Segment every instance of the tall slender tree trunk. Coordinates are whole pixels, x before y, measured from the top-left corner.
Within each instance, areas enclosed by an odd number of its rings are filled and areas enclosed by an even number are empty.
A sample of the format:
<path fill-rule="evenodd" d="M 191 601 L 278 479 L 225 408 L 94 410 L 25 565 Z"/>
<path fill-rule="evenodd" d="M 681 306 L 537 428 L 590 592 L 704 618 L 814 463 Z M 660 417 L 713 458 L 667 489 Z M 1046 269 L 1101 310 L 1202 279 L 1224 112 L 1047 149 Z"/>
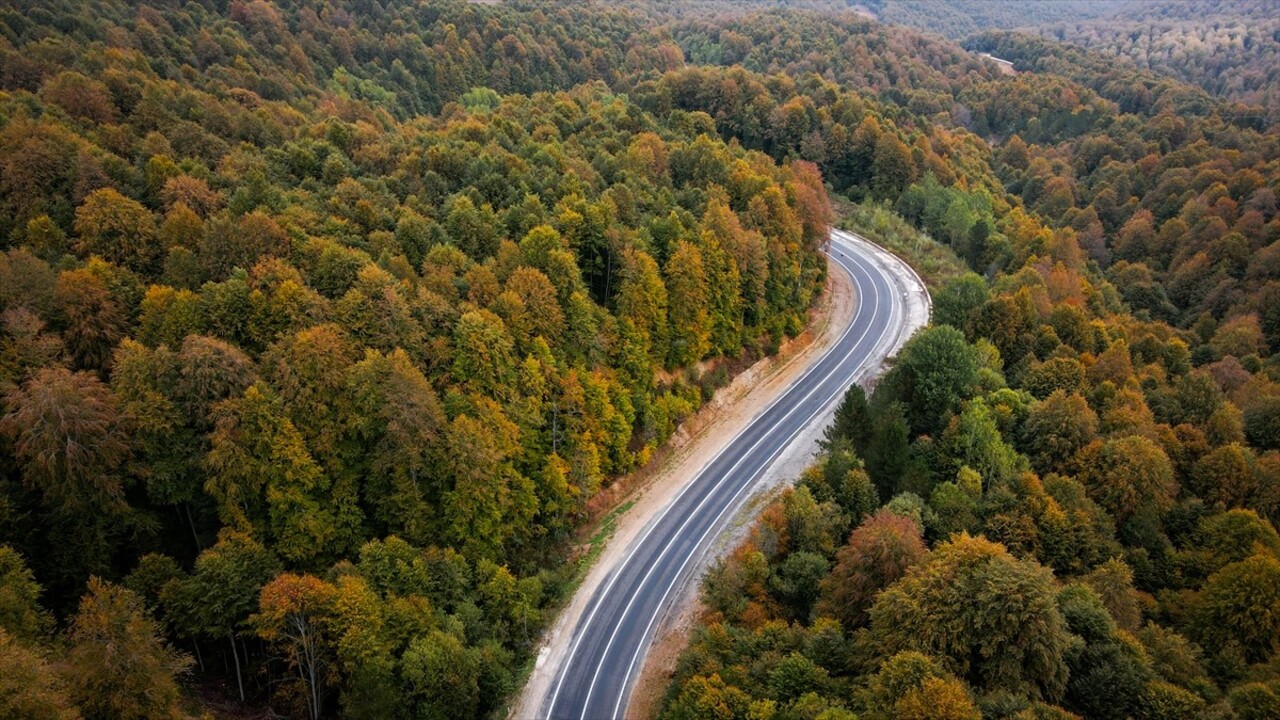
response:
<path fill-rule="evenodd" d="M 201 551 L 204 549 L 200 541 L 196 527 L 195 528 L 193 517 L 190 511 L 190 505 L 186 502 L 182 502 L 182 508 L 184 513 L 189 527 L 192 533 L 193 539 L 197 552 Z"/>
<path fill-rule="evenodd" d="M 611 288 L 612 269 L 611 252 L 610 248 L 606 247 L 605 251 L 606 273 L 606 278 L 605 295 L 604 299 L 605 303 L 609 303 Z"/>
<path fill-rule="evenodd" d="M 250 654 L 247 646 L 247 642 L 243 634 L 240 638 L 240 644 L 243 658 L 246 666 L 249 664 Z"/>
<path fill-rule="evenodd" d="M 245 697 L 243 685 L 239 655 L 236 646 L 234 634 L 229 634 L 228 638 L 231 648 L 234 661 L 238 690 L 241 703 L 245 702 Z"/>

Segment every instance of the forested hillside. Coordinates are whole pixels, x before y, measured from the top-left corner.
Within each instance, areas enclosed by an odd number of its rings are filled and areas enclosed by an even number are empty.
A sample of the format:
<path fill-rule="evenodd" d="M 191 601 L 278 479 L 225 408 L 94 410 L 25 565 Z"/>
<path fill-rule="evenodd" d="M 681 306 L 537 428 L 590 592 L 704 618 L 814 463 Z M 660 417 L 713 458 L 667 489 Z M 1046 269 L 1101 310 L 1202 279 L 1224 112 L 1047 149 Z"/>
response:
<path fill-rule="evenodd" d="M 957 40 L 984 30 L 1021 28 L 1050 22 L 1071 21 L 1104 17 L 1127 10 L 1130 6 L 1143 4 L 1148 0 L 1022 0 L 1018 2 L 1005 2 L 1001 0 L 951 0 L 947 2 L 934 2 L 930 0 L 863 0 L 858 3 L 883 23 L 908 26 Z"/>
<path fill-rule="evenodd" d="M 1004 140 L 993 163 L 1005 184 L 1045 218 L 1078 230 L 1082 247 L 1101 263 L 1134 312 L 1188 327 L 1201 318 L 1200 332 L 1212 334 L 1217 322 L 1235 316 L 1253 316 L 1265 329 L 1272 348 L 1280 339 L 1277 275 L 1270 267 L 1278 234 L 1274 180 L 1280 151 L 1276 143 L 1274 109 L 1218 103 L 1165 79 L 1151 84 L 1137 71 L 1116 71 L 1099 62 L 1074 66 L 1073 74 L 1088 88 L 1089 110 L 1062 107 L 1059 113 L 1046 113 L 1045 106 L 1062 96 L 1062 79 L 1036 72 L 1013 79 L 1020 88 L 1017 102 L 995 90 L 961 97 L 971 103 L 975 130 Z M 981 37 L 979 43 L 1051 72 L 1057 61 L 1046 60 L 1063 46 L 1015 35 Z"/>
<path fill-rule="evenodd" d="M 785 73 L 799 80 L 811 72 L 846 88 L 881 94 L 916 112 L 929 112 L 915 104 L 936 101 L 940 93 L 953 93 L 979 80 L 992 78 L 998 73 L 992 65 L 952 44 L 902 28 L 886 27 L 852 13 L 829 15 L 775 11 L 716 19 L 686 21 L 673 26 L 672 34 L 692 64 L 738 65 L 760 73 Z"/>
<path fill-rule="evenodd" d="M 912 341 L 874 394 L 847 397 L 820 460 L 706 583 L 707 622 L 684 657 L 663 712 L 677 718 L 1270 718 L 1280 710 L 1280 233 L 1278 117 L 1247 93 L 1226 100 L 1165 75 L 1037 36 L 988 33 L 962 46 L 843 12 L 683 13 L 582 3 L 367 0 L 8 3 L 0 13 L 0 717 L 115 718 L 255 715 L 436 718 L 501 716 L 547 620 L 577 581 L 579 531 L 595 493 L 644 463 L 735 366 L 799 333 L 826 276 L 820 252 L 836 193 L 916 248 L 942 243 L 968 269 L 935 291 L 935 326 Z M 1012 59 L 1021 73 L 1007 78 L 971 49 Z"/>
<path fill-rule="evenodd" d="M 1041 35 L 1081 46 L 1103 57 L 1111 57 L 1201 86 L 1216 95 L 1261 106 L 1275 106 L 1280 100 L 1280 21 L 1275 4 L 1264 0 L 1237 0 L 1227 3 L 1198 1 L 1130 3 L 1117 12 L 1101 18 L 1079 22 L 1077 17 L 1064 22 L 1049 22 L 1049 18 L 1038 18 L 1029 23 Z"/>
<path fill-rule="evenodd" d="M 7 708 L 53 707 L 94 717 L 155 717 L 177 711 L 177 670 L 221 686 L 215 693 L 297 715 L 481 716 L 501 704 L 551 604 L 574 577 L 565 546 L 594 492 L 644 460 L 713 389 L 718 373 L 700 374 L 699 360 L 761 354 L 800 329 L 825 272 L 816 252 L 830 218 L 822 178 L 809 163 L 786 163 L 722 142 L 706 114 L 677 112 L 656 117 L 598 83 L 555 94 L 501 95 L 609 78 L 625 65 L 605 31 L 628 18 L 563 9 L 557 25 L 446 2 L 421 14 L 405 3 L 404 59 L 369 8 L 330 6 L 321 22 L 311 7 L 247 3 L 168 10 L 104 3 L 83 11 L 71 5 L 5 13 L 0 184 L 6 250 L 0 260 L 4 399 L 0 531 L 5 571 L 2 667 L 31 674 Z M 546 28 L 550 36 L 511 39 L 500 24 Z M 103 658 L 115 646 L 126 658 L 120 667 Z M 498 78 L 521 66 L 543 75 Z"/>
<path fill-rule="evenodd" d="M 951 84 L 949 111 L 912 115 L 930 148 L 948 148 L 947 176 L 930 167 L 896 194 L 894 209 L 956 253 L 973 271 L 936 288 L 934 326 L 911 340 L 870 398 L 856 388 L 844 399 L 817 464 L 765 511 L 745 543 L 708 575 L 703 590 L 706 613 L 679 665 L 661 714 L 669 718 L 1271 718 L 1280 712 L 1276 617 L 1280 617 L 1280 390 L 1276 358 L 1280 231 L 1275 198 L 1280 147 L 1269 108 L 1219 101 L 1197 88 L 1036 37 L 1002 33 L 972 39 L 968 46 L 1014 60 L 1020 74 Z M 793 32 L 784 21 L 716 20 L 723 28 L 752 28 L 752 63 L 793 63 Z M 861 22 L 810 17 L 802 22 L 846 26 L 805 35 L 858 34 Z M 961 128 L 979 133 L 993 147 L 956 152 L 975 139 Z"/>
<path fill-rule="evenodd" d="M 958 41 L 989 31 L 1012 31 L 1039 35 L 1091 50 L 1093 61 L 1117 62 L 1124 66 L 1143 69 L 1199 86 L 1215 96 L 1259 107 L 1275 108 L 1280 101 L 1280 16 L 1274 3 L 1267 0 L 1067 0 L 954 0 L 947 2 L 908 0 L 868 0 L 854 6 L 882 23 L 906 26 L 939 34 Z"/>

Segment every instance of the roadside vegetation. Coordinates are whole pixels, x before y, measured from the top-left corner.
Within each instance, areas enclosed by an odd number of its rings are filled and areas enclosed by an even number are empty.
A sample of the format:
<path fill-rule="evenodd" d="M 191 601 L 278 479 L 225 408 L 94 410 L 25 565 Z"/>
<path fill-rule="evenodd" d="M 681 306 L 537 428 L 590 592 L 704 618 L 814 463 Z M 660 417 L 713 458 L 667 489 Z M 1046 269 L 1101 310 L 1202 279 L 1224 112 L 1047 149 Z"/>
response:
<path fill-rule="evenodd" d="M 867 202 L 854 204 L 847 201 L 837 201 L 834 206 L 837 217 L 836 227 L 856 233 L 889 250 L 909 263 L 920 275 L 931 292 L 936 292 L 948 283 L 968 271 L 964 262 L 950 246 L 937 241 L 884 205 Z"/>
<path fill-rule="evenodd" d="M 1280 145 L 1265 113 L 1214 100 L 1200 90 L 1039 38 L 1003 33 L 976 37 L 969 46 L 1012 59 L 1024 73 L 956 89 L 950 118 L 990 139 L 994 147 L 982 162 L 1000 178 L 997 186 L 963 168 L 922 174 L 897 193 L 892 205 L 840 206 L 851 228 L 899 249 L 935 281 L 933 325 L 911 340 L 870 397 L 853 387 L 827 431 L 825 454 L 760 519 L 751 536 L 704 579 L 704 620 L 682 658 L 662 712 L 664 718 L 1269 718 L 1280 712 L 1276 617 L 1280 616 L 1280 446 L 1273 431 L 1279 416 L 1273 256 L 1279 240 L 1274 181 Z M 904 224 L 941 242 L 969 270 L 956 273 L 956 262 L 912 255 L 912 248 L 930 246 Z"/>

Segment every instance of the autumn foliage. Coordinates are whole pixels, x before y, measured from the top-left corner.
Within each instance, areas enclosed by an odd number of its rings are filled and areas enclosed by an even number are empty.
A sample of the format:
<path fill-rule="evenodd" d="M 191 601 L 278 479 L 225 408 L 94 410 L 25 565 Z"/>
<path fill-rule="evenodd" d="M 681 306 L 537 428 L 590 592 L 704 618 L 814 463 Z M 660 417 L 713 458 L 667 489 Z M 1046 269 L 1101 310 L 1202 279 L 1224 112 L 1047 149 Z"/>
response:
<path fill-rule="evenodd" d="M 501 713 L 554 610 L 576 584 L 578 536 L 599 491 L 646 462 L 729 376 L 803 331 L 825 281 L 827 225 L 843 223 L 908 257 L 933 284 L 934 325 L 910 340 L 873 391 L 845 398 L 815 466 L 765 510 L 744 544 L 706 575 L 707 622 L 685 655 L 664 712 L 673 717 L 1192 717 L 1265 717 L 1277 704 L 1275 523 L 1280 517 L 1280 266 L 1274 78 L 1253 72 L 1273 48 L 1255 2 L 1202 37 L 1225 41 L 1203 55 L 1178 52 L 1204 3 L 1130 9 L 1143 31 L 1059 28 L 1102 53 L 1027 34 L 987 33 L 959 44 L 850 13 L 745 8 L 721 2 L 631 5 L 428 2 L 32 3 L 0 2 L 0 716 L 167 717 L 225 703 L 241 712 L 313 717 L 480 717 Z M 1024 8 L 975 0 L 922 14 L 909 2 L 866 2 L 874 13 L 953 34 L 1026 18 Z M 1009 77 L 978 51 L 1012 59 L 1019 73 Z"/>

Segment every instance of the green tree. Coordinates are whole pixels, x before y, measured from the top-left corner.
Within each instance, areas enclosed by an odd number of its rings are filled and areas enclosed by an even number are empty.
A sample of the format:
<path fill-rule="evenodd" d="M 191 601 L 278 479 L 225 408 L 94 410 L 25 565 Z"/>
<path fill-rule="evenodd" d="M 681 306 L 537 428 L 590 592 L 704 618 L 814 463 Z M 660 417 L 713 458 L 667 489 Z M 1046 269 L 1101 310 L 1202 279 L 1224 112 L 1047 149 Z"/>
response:
<path fill-rule="evenodd" d="M 1099 419 L 1083 396 L 1058 390 L 1030 407 L 1020 435 L 1021 445 L 1030 457 L 1036 470 L 1042 473 L 1054 472 L 1065 473 L 1078 452 L 1096 438 Z"/>
<path fill-rule="evenodd" d="M 788 654 L 776 663 L 768 673 L 767 682 L 768 693 L 771 698 L 781 703 L 791 703 L 809 693 L 820 692 L 828 682 L 828 672 L 800 653 L 794 652 Z"/>
<path fill-rule="evenodd" d="M 38 640 L 49 628 L 51 619 L 40 607 L 38 603 L 41 588 L 19 554 L 8 546 L 0 545 L 0 630 L 16 641 L 31 642 Z"/>
<path fill-rule="evenodd" d="M 517 516 L 534 510 L 524 505 L 530 484 L 507 462 L 518 444 L 518 429 L 494 407 L 483 419 L 461 414 L 451 422 L 445 434 L 449 471 L 454 483 L 444 498 L 444 520 L 447 537 L 470 557 L 497 558 L 504 544 L 517 532 Z"/>
<path fill-rule="evenodd" d="M 472 112 L 487 112 L 496 109 L 501 101 L 500 95 L 489 87 L 473 87 L 459 98 L 459 103 Z"/>
<path fill-rule="evenodd" d="M 351 430 L 362 448 L 361 463 L 357 466 L 363 476 L 364 495 L 373 506 L 373 517 L 380 523 L 418 542 L 423 542 L 431 537 L 436 524 L 434 512 L 445 489 L 440 470 L 444 463 L 443 451 L 446 419 L 435 392 L 429 381 L 401 349 L 386 355 L 370 350 L 364 360 L 349 369 L 347 384 L 353 403 L 349 421 Z"/>
<path fill-rule="evenodd" d="M 1164 680 L 1180 687 L 1193 688 L 1198 692 L 1212 694 L 1213 683 L 1209 678 L 1201 660 L 1202 653 L 1200 648 L 1181 634 L 1152 623 L 1148 623 L 1135 634 L 1142 644 L 1151 662 L 1153 670 Z"/>
<path fill-rule="evenodd" d="M 1252 510 L 1242 509 L 1233 509 L 1225 512 L 1203 517 L 1196 528 L 1194 551 L 1208 555 L 1210 572 L 1215 571 L 1228 564 L 1241 561 L 1258 552 L 1262 552 L 1280 557 L 1280 536 L 1268 521 Z"/>
<path fill-rule="evenodd" d="M 641 251 L 628 251 L 624 254 L 621 281 L 617 295 L 617 316 L 620 322 L 631 322 L 647 342 L 647 349 L 654 364 L 664 364 L 667 346 L 668 314 L 668 292 L 659 275 L 657 265 L 652 257 Z"/>
<path fill-rule="evenodd" d="M 698 362 L 710 349 L 712 323 L 709 311 L 709 290 L 701 251 L 693 244 L 680 240 L 667 262 L 665 270 L 669 307 L 668 311 L 670 350 L 667 360 L 670 366 L 679 367 Z"/>
<path fill-rule="evenodd" d="M 1214 449 L 1197 461 L 1193 466 L 1190 473 L 1191 487 L 1195 493 L 1210 503 L 1219 503 L 1226 507 L 1242 507 L 1253 498 L 1258 489 L 1255 475 L 1256 457 L 1252 450 L 1238 443 L 1233 443 Z"/>
<path fill-rule="evenodd" d="M 444 226 L 449 236 L 460 249 L 473 259 L 480 261 L 491 256 L 496 252 L 498 244 L 498 220 L 491 207 L 487 203 L 479 206 L 466 194 L 452 196 L 445 204 L 445 213 Z"/>
<path fill-rule="evenodd" d="M 812 491 L 815 498 L 821 502 L 834 500 L 853 523 L 859 523 L 881 505 L 877 491 L 862 463 L 853 452 L 847 439 L 840 438 L 827 447 L 825 455 L 820 467 L 811 468 L 803 475 L 803 484 Z"/>
<path fill-rule="evenodd" d="M 1246 407 L 1244 416 L 1245 422 L 1245 432 L 1250 444 L 1261 449 L 1280 449 L 1280 397 L 1266 397 L 1257 399 Z"/>
<path fill-rule="evenodd" d="M 1017 473 L 1025 469 L 1025 461 L 1004 441 L 991 410 L 981 398 L 969 402 L 956 420 L 943 434 L 943 443 L 954 464 L 974 470 L 990 485 L 1004 484 L 1014 479 Z"/>
<path fill-rule="evenodd" d="M 946 418 L 958 410 L 962 401 L 968 398 L 977 387 L 979 362 L 976 352 L 958 329 L 943 325 L 928 328 L 915 335 L 902 349 L 893 368 L 884 381 L 898 392 L 906 407 L 906 417 L 913 431 L 925 433 L 935 432 L 945 426 Z"/>
<path fill-rule="evenodd" d="M 821 554 L 809 551 L 796 551 L 788 554 L 782 562 L 774 567 L 769 580 L 769 588 L 774 597 L 779 599 L 788 612 L 788 617 L 804 619 L 808 617 L 813 606 L 819 595 L 820 582 L 827 576 L 830 565 L 826 557 Z"/>
<path fill-rule="evenodd" d="M 1280 560 L 1270 554 L 1259 554 L 1226 566 L 1212 575 L 1201 590 L 1193 609 L 1191 632 L 1210 652 L 1217 652 L 1234 645 L 1248 662 L 1264 662 L 1271 658 L 1280 646 Z"/>
<path fill-rule="evenodd" d="M 101 188 L 90 193 L 76 212 L 75 230 L 80 238 L 76 248 L 82 256 L 97 255 L 110 262 L 141 270 L 149 268 L 158 256 L 157 230 L 153 214 L 139 203 L 128 198 L 111 188 Z"/>
<path fill-rule="evenodd" d="M 1265 720 L 1280 714 L 1280 684 L 1273 681 L 1268 683 L 1258 682 L 1246 683 L 1232 689 L 1229 698 L 1232 709 L 1240 720 Z"/>
<path fill-rule="evenodd" d="M 979 308 L 989 299 L 988 287 L 982 277 L 972 272 L 968 272 L 949 281 L 933 296 L 933 321 L 937 324 L 946 324 L 966 332 Z"/>
<path fill-rule="evenodd" d="M 263 382 L 249 387 L 241 397 L 219 404 L 216 414 L 216 426 L 211 436 L 211 449 L 204 462 L 209 475 L 204 489 L 214 499 L 223 522 L 263 540 L 269 540 L 283 559 L 298 563 L 313 563 L 333 553 L 331 542 L 336 532 L 328 479 L 311 457 L 300 434 L 282 411 L 278 400 Z"/>
<path fill-rule="evenodd" d="M 1090 496 L 1106 509 L 1122 524 L 1141 511 L 1161 511 L 1170 508 L 1178 489 L 1174 478 L 1172 465 L 1163 450 L 1151 440 L 1141 436 L 1132 435 L 1092 444 L 1080 453 L 1081 479 L 1089 490 Z"/>
<path fill-rule="evenodd" d="M 426 720 L 445 720 L 449 718 L 475 716 L 479 703 L 479 659 L 453 635 L 438 631 L 434 631 L 428 635 L 415 639 L 406 650 L 402 659 L 403 674 L 409 695 L 414 705 L 414 717 Z"/>
<path fill-rule="evenodd" d="M 709 295 L 709 311 L 713 325 L 711 336 L 713 349 L 723 355 L 734 355 L 741 349 L 743 318 L 743 282 L 741 268 L 735 252 L 745 242 L 743 230 L 737 218 L 723 201 L 717 199 L 709 202 L 702 220 L 703 231 L 699 242 L 705 262 Z"/>
<path fill-rule="evenodd" d="M 1067 656 L 1070 672 L 1065 701 L 1066 707 L 1091 718 L 1123 720 L 1133 716 L 1153 674 L 1140 645 L 1130 638 L 1118 635 L 1116 625 L 1098 595 L 1088 586 L 1074 582 L 1058 594 L 1059 605 L 1071 631 L 1084 641 L 1070 648 Z"/>
<path fill-rule="evenodd" d="M 866 464 L 868 473 L 875 484 L 882 501 L 897 493 L 899 481 L 911 460 L 910 432 L 904 406 L 898 402 L 893 402 L 886 408 L 875 413 L 876 417 L 872 425 L 871 436 L 866 447 Z"/>
<path fill-rule="evenodd" d="M 840 438 L 850 442 L 853 449 L 858 452 L 865 452 L 871 428 L 870 409 L 864 389 L 856 383 L 848 388 L 836 410 L 833 419 L 824 430 L 824 444 L 829 450 Z"/>
<path fill-rule="evenodd" d="M 245 700 L 241 668 L 241 657 L 236 645 L 242 626 L 256 609 L 262 587 L 278 573 L 278 563 L 273 555 L 250 535 L 225 527 L 219 534 L 217 543 L 199 554 L 191 577 L 176 591 L 190 608 L 185 614 L 196 622 L 195 634 L 211 638 L 225 638 L 232 655 L 240 701 Z"/>
<path fill-rule="evenodd" d="M 1068 676 L 1065 654 L 1070 644 L 1070 635 L 1056 603 L 1052 573 L 1035 562 L 1015 559 L 1002 546 L 983 539 L 961 535 L 937 547 L 925 561 L 879 595 L 870 611 L 872 637 L 884 655 L 911 649 L 947 658 L 979 690 L 1007 690 L 1052 699 L 1062 696 Z"/>
<path fill-rule="evenodd" d="M 1038 398 L 1044 398 L 1056 391 L 1074 393 L 1080 390 L 1084 382 L 1085 372 L 1082 364 L 1073 358 L 1054 357 L 1030 367 L 1022 379 L 1022 388 Z"/>
<path fill-rule="evenodd" d="M 1207 372 L 1194 371 L 1179 378 L 1174 388 L 1174 396 L 1180 415 L 1180 421 L 1203 426 L 1223 402 L 1222 391 Z"/>
<path fill-rule="evenodd" d="M 337 637 L 335 652 L 341 674 L 341 716 L 361 720 L 382 718 L 396 715 L 403 706 L 403 685 L 396 672 L 396 654 L 401 644 L 409 638 L 426 633 L 435 621 L 431 607 L 420 598 L 407 600 L 395 598 L 386 601 L 359 575 L 337 577 L 334 604 L 333 632 Z"/>
<path fill-rule="evenodd" d="M 1145 687 L 1138 703 L 1137 717 L 1147 720 L 1176 720 L 1180 718 L 1203 717 L 1207 709 L 1207 704 L 1203 698 L 1188 690 L 1166 682 L 1154 681 Z"/>
<path fill-rule="evenodd" d="M 453 334 L 454 356 L 452 370 L 454 378 L 463 386 L 496 398 L 507 398 L 511 393 L 514 382 L 516 363 L 512 341 L 501 318 L 487 310 L 466 312 L 459 320 Z"/>
<path fill-rule="evenodd" d="M 49 262 L 55 262 L 68 252 L 69 248 L 66 235 L 62 228 L 46 215 L 41 215 L 27 221 L 25 230 L 26 234 L 26 243 L 37 256 Z"/>
<path fill-rule="evenodd" d="M 147 290 L 140 307 L 137 337 L 142 342 L 153 347 L 163 343 L 172 348 L 180 347 L 185 337 L 202 332 L 204 319 L 201 314 L 199 296 L 190 290 L 176 290 L 170 287 L 153 285 Z"/>

